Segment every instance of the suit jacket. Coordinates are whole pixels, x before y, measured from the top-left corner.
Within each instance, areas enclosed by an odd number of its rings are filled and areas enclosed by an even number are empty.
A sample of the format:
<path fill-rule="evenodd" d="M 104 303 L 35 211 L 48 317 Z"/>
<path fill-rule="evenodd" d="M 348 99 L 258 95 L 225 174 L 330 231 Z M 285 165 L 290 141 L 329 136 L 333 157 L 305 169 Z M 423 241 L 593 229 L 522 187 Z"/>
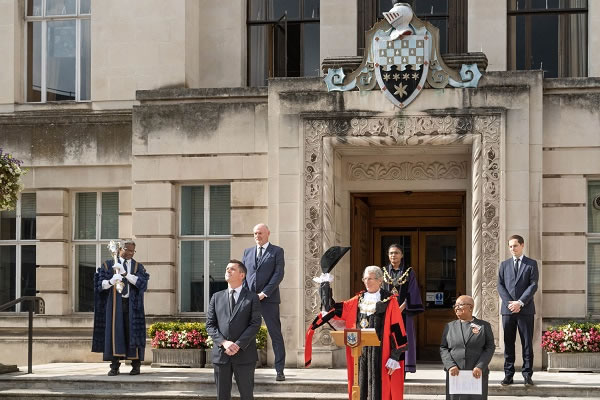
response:
<path fill-rule="evenodd" d="M 212 360 L 213 364 L 225 364 L 230 362 L 240 364 L 257 362 L 256 336 L 261 324 L 260 302 L 257 295 L 244 288 L 242 288 L 235 306 L 233 312 L 230 311 L 229 289 L 221 291 L 214 294 L 211 299 L 206 319 L 206 326 L 207 332 L 213 340 Z M 235 342 L 240 348 L 239 352 L 232 356 L 227 355 L 222 345 L 225 340 Z"/>
<path fill-rule="evenodd" d="M 447 324 L 444 330 L 440 347 L 440 355 L 446 371 L 456 365 L 460 370 L 471 370 L 477 367 L 481 369 L 485 375 L 489 372 L 488 366 L 493 356 L 495 348 L 493 333 L 491 326 L 488 322 L 474 318 L 473 323 L 481 327 L 477 334 L 473 331 L 477 329 L 471 328 L 468 338 L 464 339 L 460 320 L 455 320 Z"/>
<path fill-rule="evenodd" d="M 262 258 L 256 264 L 256 246 L 245 249 L 242 261 L 248 270 L 245 281 L 245 287 L 252 291 L 253 284 L 256 283 L 256 293 L 264 292 L 267 296 L 263 302 L 280 303 L 280 296 L 279 285 L 284 277 L 284 250 L 280 247 L 270 243 L 264 252 Z"/>
<path fill-rule="evenodd" d="M 527 257 L 523 256 L 517 276 L 515 276 L 514 269 L 514 262 L 512 257 L 502 262 L 499 269 L 498 290 L 500 296 L 502 300 L 501 314 L 506 315 L 513 314 L 508 308 L 508 302 L 520 300 L 525 304 L 521 309 L 520 314 L 535 314 L 534 295 L 537 290 L 539 275 L 538 267 L 536 261 Z"/>

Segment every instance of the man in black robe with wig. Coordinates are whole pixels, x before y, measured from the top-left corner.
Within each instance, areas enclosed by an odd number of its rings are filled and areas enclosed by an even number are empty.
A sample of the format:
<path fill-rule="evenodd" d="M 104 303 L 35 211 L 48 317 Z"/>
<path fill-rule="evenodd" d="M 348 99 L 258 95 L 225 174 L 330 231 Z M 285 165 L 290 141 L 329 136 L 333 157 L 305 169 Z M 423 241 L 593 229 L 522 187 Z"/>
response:
<path fill-rule="evenodd" d="M 99 267 L 94 277 L 94 292 L 95 296 L 94 323 L 92 352 L 103 353 L 103 361 L 111 361 L 109 376 L 115 376 L 119 374 L 120 360 L 131 360 L 132 368 L 130 375 L 140 375 L 140 365 L 144 358 L 146 338 L 146 330 L 144 306 L 144 293 L 147 288 L 149 276 L 143 265 L 132 258 L 135 252 L 135 243 L 131 241 L 125 241 L 116 265 L 114 260 L 107 260 Z M 117 291 L 118 282 L 123 282 L 122 292 Z"/>

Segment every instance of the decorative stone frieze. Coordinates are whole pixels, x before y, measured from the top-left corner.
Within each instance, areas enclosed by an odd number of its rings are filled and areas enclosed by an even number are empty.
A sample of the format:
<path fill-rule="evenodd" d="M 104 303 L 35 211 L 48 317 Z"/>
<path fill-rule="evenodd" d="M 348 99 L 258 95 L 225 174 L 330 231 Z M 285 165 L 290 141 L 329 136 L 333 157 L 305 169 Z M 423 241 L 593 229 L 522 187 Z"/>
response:
<path fill-rule="evenodd" d="M 374 146 L 393 145 L 400 146 L 466 144 L 472 145 L 472 256 L 471 267 L 473 275 L 472 291 L 476 306 L 475 313 L 485 320 L 489 321 L 498 333 L 498 295 L 496 277 L 499 257 L 500 161 L 500 138 L 503 115 L 496 113 L 483 115 L 407 116 L 350 118 L 346 116 L 318 117 L 306 117 L 303 124 L 304 136 L 304 289 L 305 295 L 304 322 L 307 327 L 320 310 L 318 287 L 311 279 L 320 273 L 319 260 L 325 249 L 332 245 L 334 215 L 331 211 L 334 202 L 333 195 L 332 161 L 335 144 L 347 143 L 351 137 L 364 137 L 362 145 Z M 449 175 L 465 177 L 468 167 L 463 163 L 443 168 L 439 164 L 419 174 L 427 179 Z M 369 167 L 355 165 L 355 179 L 384 179 L 388 176 L 394 176 L 394 172 L 384 171 L 377 166 Z M 329 346 L 333 343 L 328 329 L 320 329 L 314 339 L 317 345 Z M 400 162 L 399 171 L 409 167 Z M 412 175 L 398 172 L 399 177 Z"/>
<path fill-rule="evenodd" d="M 352 181 L 377 180 L 427 180 L 450 179 L 467 179 L 468 166 L 466 161 L 462 162 L 451 161 L 446 163 L 436 161 L 430 163 L 422 162 L 407 162 L 398 163 L 394 162 L 382 163 L 383 162 L 364 163 L 348 163 L 348 179 Z"/>

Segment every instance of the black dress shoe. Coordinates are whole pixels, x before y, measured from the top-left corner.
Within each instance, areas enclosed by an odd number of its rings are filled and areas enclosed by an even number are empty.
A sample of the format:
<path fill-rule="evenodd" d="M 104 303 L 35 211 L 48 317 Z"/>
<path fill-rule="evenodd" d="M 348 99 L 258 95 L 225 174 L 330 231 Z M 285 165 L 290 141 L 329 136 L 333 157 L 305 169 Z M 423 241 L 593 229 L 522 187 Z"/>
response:
<path fill-rule="evenodd" d="M 131 375 L 138 375 L 140 374 L 140 370 L 139 368 L 135 368 L 133 369 L 128 373 Z"/>
<path fill-rule="evenodd" d="M 534 384 L 531 377 L 524 377 L 524 384 L 527 388 L 528 387 L 534 386 Z"/>
<path fill-rule="evenodd" d="M 505 377 L 501 382 L 500 384 L 503 386 L 507 386 L 513 384 L 513 378 L 511 377 Z"/>
<path fill-rule="evenodd" d="M 286 380 L 285 376 L 283 372 L 278 372 L 276 377 L 276 381 L 284 381 Z"/>
<path fill-rule="evenodd" d="M 109 373 L 108 371 L 108 376 L 115 376 L 120 374 L 119 369 L 110 369 Z"/>

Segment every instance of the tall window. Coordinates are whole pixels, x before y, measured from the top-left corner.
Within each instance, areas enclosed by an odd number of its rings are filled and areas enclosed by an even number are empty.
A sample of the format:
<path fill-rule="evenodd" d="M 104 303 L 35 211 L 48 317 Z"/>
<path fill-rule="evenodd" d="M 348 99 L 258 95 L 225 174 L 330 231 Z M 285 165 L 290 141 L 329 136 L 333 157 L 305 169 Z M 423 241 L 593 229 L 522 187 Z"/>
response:
<path fill-rule="evenodd" d="M 588 183 L 588 258 L 587 262 L 588 270 L 588 314 L 595 317 L 600 316 L 600 181 L 592 181 Z"/>
<path fill-rule="evenodd" d="M 112 257 L 106 246 L 111 239 L 117 239 L 119 230 L 118 219 L 119 215 L 119 192 L 80 192 L 75 194 L 74 244 L 75 270 L 75 311 L 84 312 L 93 311 L 94 303 L 94 287 L 93 282 L 96 269 L 106 260 Z"/>
<path fill-rule="evenodd" d="M 180 236 L 179 241 L 181 271 L 180 272 L 180 312 L 206 312 L 210 296 L 217 291 L 227 288 L 227 284 L 224 278 L 226 265 L 230 257 L 231 224 L 230 197 L 230 185 L 200 185 L 198 186 L 185 186 L 181 188 Z"/>
<path fill-rule="evenodd" d="M 440 41 L 439 45 L 441 54 L 450 53 L 462 53 L 467 51 L 467 0 L 407 0 L 406 3 L 410 4 L 414 12 L 420 20 L 429 22 L 439 29 Z M 358 37 L 357 46 L 359 55 L 364 55 L 365 38 L 364 33 L 370 29 L 378 20 L 383 19 L 383 12 L 389 11 L 393 6 L 393 0 L 358 0 Z"/>
<path fill-rule="evenodd" d="M 11 301 L 23 296 L 36 296 L 36 193 L 22 193 L 14 211 L 0 211 L 0 305 Z M 26 302 L 13 307 L 8 311 L 28 311 L 32 303 Z"/>
<path fill-rule="evenodd" d="M 320 5 L 320 0 L 249 0 L 247 13 L 248 61 L 248 85 L 253 86 L 266 86 L 268 77 L 285 77 L 318 76 L 320 59 L 320 35 L 319 31 Z"/>
<path fill-rule="evenodd" d="M 588 29 L 587 16 L 587 0 L 508 0 L 508 61 L 510 70 L 544 70 L 544 77 L 582 77 L 587 76 L 587 50 L 588 46 L 587 33 Z"/>
<path fill-rule="evenodd" d="M 26 0 L 26 52 L 27 60 L 26 83 L 26 98 L 28 102 L 65 101 L 65 100 L 82 101 L 90 100 L 90 70 L 91 55 L 90 32 L 91 0 Z"/>

